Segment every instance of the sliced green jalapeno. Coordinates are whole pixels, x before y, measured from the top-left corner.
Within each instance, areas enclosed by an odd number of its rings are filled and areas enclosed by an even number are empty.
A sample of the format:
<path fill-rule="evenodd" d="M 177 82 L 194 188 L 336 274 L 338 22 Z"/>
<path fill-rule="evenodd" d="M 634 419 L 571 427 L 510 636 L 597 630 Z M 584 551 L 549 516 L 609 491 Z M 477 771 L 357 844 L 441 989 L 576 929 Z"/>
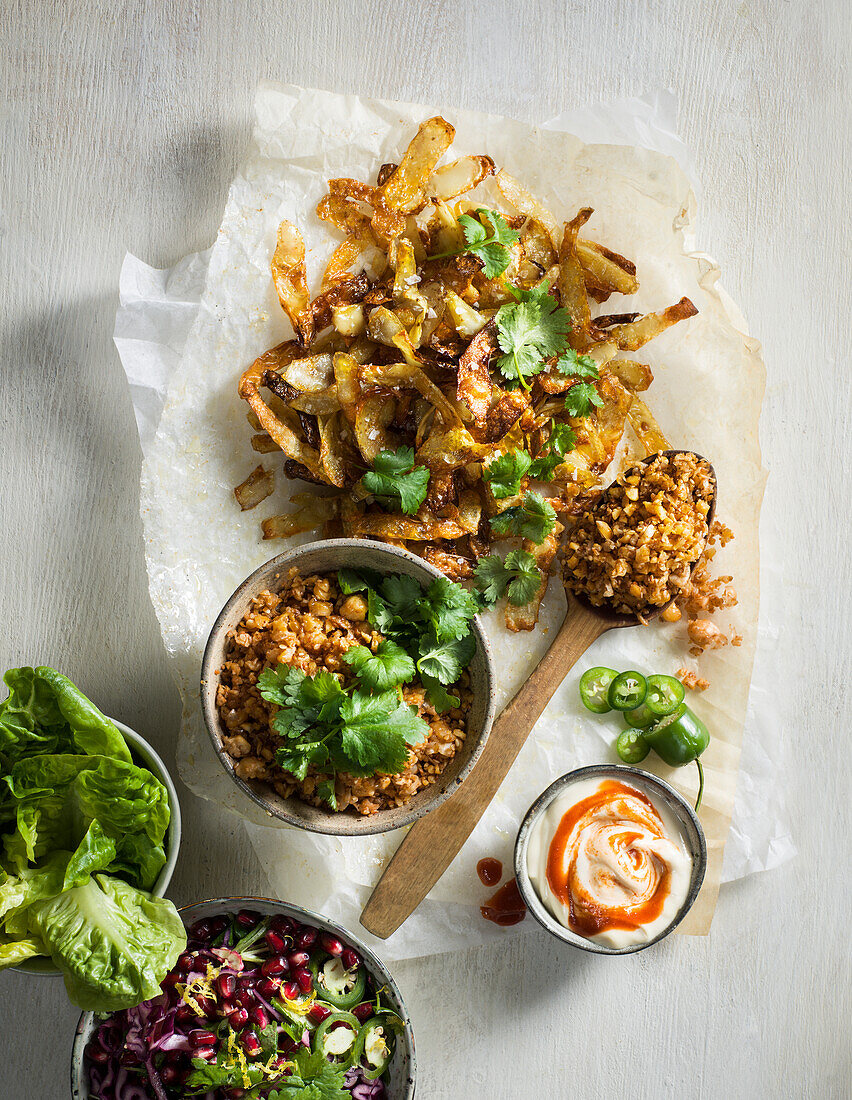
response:
<path fill-rule="evenodd" d="M 624 713 L 625 720 L 630 727 L 637 729 L 646 729 L 655 723 L 659 719 L 648 710 L 647 699 L 642 705 L 630 711 Z"/>
<path fill-rule="evenodd" d="M 616 743 L 617 754 L 624 763 L 634 765 L 642 761 L 650 751 L 650 747 L 642 733 L 636 729 L 625 729 L 619 736 Z"/>
<path fill-rule="evenodd" d="M 393 1054 L 395 1043 L 395 1032 L 402 1023 L 397 1016 L 393 1021 L 390 1014 L 382 1014 L 372 1018 L 365 1023 L 359 1032 L 353 1056 L 353 1064 L 361 1063 L 364 1068 L 364 1076 L 370 1080 L 376 1079 L 384 1073 Z M 381 1028 L 381 1034 L 376 1034 Z"/>
<path fill-rule="evenodd" d="M 365 991 L 367 974 L 364 967 L 360 966 L 355 970 L 345 970 L 338 958 L 321 954 L 317 954 L 308 965 L 314 977 L 315 985 L 319 998 L 337 1008 L 348 1009 L 361 1002 Z M 341 971 L 338 978 L 332 982 L 328 968 Z"/>
<path fill-rule="evenodd" d="M 347 1012 L 338 1012 L 330 1015 L 319 1025 L 315 1033 L 314 1042 L 314 1051 L 321 1052 L 324 1056 L 332 1058 L 338 1065 L 347 1067 L 355 1061 L 359 1033 L 361 1029 L 361 1025 L 355 1016 Z M 330 1038 L 330 1033 L 344 1027 L 351 1035 L 351 1041 L 345 1049 L 339 1052 L 330 1051 L 326 1049 L 326 1040 Z"/>
<path fill-rule="evenodd" d="M 658 718 L 665 717 L 675 712 L 684 700 L 685 692 L 684 685 L 674 677 L 666 675 L 655 674 L 647 678 L 647 690 L 644 705 L 650 713 Z"/>
<path fill-rule="evenodd" d="M 608 702 L 611 707 L 620 711 L 630 711 L 636 709 L 644 702 L 647 688 L 645 677 L 637 671 L 631 670 L 617 675 L 610 685 L 608 692 Z"/>
<path fill-rule="evenodd" d="M 579 689 L 582 702 L 587 709 L 595 713 L 605 713 L 612 709 L 607 697 L 609 688 L 611 684 L 618 674 L 616 670 L 603 666 L 596 666 L 583 673 L 579 682 Z"/>
<path fill-rule="evenodd" d="M 703 792 L 704 780 L 703 768 L 699 758 L 709 744 L 710 736 L 708 728 L 686 704 L 682 703 L 673 713 L 663 718 L 649 729 L 644 731 L 643 735 L 648 743 L 664 762 L 675 768 L 696 761 L 699 773 L 699 789 L 694 809 L 699 809 Z"/>

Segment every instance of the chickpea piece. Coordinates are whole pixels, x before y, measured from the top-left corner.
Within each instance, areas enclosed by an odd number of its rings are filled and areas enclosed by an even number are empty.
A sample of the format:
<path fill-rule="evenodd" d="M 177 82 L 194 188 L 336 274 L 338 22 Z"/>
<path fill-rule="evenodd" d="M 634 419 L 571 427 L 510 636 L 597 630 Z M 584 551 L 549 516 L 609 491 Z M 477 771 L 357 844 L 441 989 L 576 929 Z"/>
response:
<path fill-rule="evenodd" d="M 310 613 L 318 618 L 328 617 L 332 614 L 333 610 L 331 603 L 315 599 L 310 602 L 309 608 Z"/>
<path fill-rule="evenodd" d="M 340 615 L 350 621 L 361 622 L 365 621 L 367 614 L 367 602 L 359 595 L 350 595 L 343 603 L 340 608 Z"/>

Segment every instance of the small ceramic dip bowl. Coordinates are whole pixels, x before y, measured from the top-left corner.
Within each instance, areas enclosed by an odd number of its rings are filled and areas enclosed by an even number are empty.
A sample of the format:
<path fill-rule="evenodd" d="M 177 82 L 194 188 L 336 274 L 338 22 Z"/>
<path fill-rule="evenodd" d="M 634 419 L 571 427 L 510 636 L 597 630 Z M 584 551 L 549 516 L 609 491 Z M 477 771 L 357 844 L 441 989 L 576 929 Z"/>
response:
<path fill-rule="evenodd" d="M 515 848 L 515 870 L 519 890 L 533 917 L 550 933 L 572 946 L 601 955 L 628 954 L 648 947 L 666 937 L 685 917 L 698 895 L 706 870 L 706 846 L 703 830 L 690 804 L 667 783 L 652 774 L 629 766 L 604 764 L 577 769 L 557 779 L 533 802 L 520 827 Z M 545 869 L 553 855 L 552 843 L 567 845 L 574 841 L 578 846 L 571 862 L 576 889 L 610 888 L 599 881 L 599 876 L 609 880 L 608 862 L 618 874 L 635 875 L 638 883 L 656 884 L 659 866 L 666 866 L 667 891 L 664 897 L 658 892 L 649 894 L 647 930 L 622 929 L 616 924 L 585 936 L 569 927 L 554 914 L 559 913 L 567 921 L 570 910 L 552 889 Z M 622 798 L 621 785 L 632 789 L 627 802 L 635 807 L 636 816 L 615 824 L 597 804 L 585 814 L 573 808 L 590 800 Z M 607 781 L 612 781 L 614 794 L 601 794 Z M 601 942 L 604 935 L 612 942 Z"/>
<path fill-rule="evenodd" d="M 348 930 L 320 915 L 293 904 L 273 899 L 254 897 L 231 897 L 201 902 L 178 910 L 188 930 L 197 923 L 225 914 L 234 914 L 247 909 L 264 917 L 281 915 L 296 923 L 329 933 L 354 949 L 359 955 L 377 990 L 381 990 L 383 1000 L 403 1021 L 404 1028 L 397 1041 L 389 1066 L 387 1085 L 388 1100 L 413 1100 L 415 1094 L 416 1062 L 413 1028 L 401 993 L 389 971 L 373 952 Z M 84 1011 L 79 1020 L 73 1045 L 71 1067 L 71 1100 L 89 1100 L 89 1074 L 85 1051 L 98 1026 L 107 1017 Z"/>
<path fill-rule="evenodd" d="M 477 616 L 470 625 L 477 646 L 468 670 L 473 699 L 467 717 L 466 737 L 461 747 L 432 785 L 423 788 L 402 806 L 380 810 L 366 817 L 351 810 L 339 812 L 311 805 L 295 795 L 284 798 L 266 781 L 241 778 L 235 770 L 235 762 L 222 742 L 229 732 L 221 721 L 216 702 L 220 668 L 225 664 L 233 631 L 247 613 L 254 598 L 267 589 L 276 592 L 284 587 L 290 569 L 297 568 L 301 576 L 334 573 L 340 568 L 370 570 L 384 575 L 399 574 L 413 577 L 425 587 L 444 575 L 430 564 L 406 550 L 373 541 L 354 539 L 334 539 L 309 543 L 275 557 L 251 574 L 230 597 L 212 627 L 203 657 L 200 694 L 205 722 L 216 754 L 232 781 L 267 813 L 291 825 L 314 832 L 338 835 L 361 835 L 374 834 L 409 825 L 449 797 L 463 781 L 482 752 L 492 724 L 495 706 L 490 646 Z"/>
<path fill-rule="evenodd" d="M 164 842 L 166 861 L 151 891 L 157 897 L 164 897 L 172 878 L 179 853 L 181 838 L 181 812 L 174 783 L 162 759 L 149 743 L 136 732 L 116 719 L 110 719 L 122 734 L 131 752 L 134 763 L 149 770 L 166 787 L 170 812 L 170 819 Z M 61 973 L 49 957 L 36 957 L 24 961 L 12 969 L 29 974 L 57 976 Z"/>

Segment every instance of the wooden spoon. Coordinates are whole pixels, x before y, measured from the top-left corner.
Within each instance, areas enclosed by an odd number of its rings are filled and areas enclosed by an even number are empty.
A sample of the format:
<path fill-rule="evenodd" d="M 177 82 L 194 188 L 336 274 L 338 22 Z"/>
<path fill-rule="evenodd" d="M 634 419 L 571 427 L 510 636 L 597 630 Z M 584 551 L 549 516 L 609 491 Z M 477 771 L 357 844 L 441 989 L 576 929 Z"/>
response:
<path fill-rule="evenodd" d="M 539 664 L 495 722 L 478 763 L 456 793 L 413 825 L 385 870 L 362 913 L 361 924 L 377 937 L 387 938 L 409 917 L 448 867 L 470 835 L 508 773 L 528 735 L 570 669 L 596 639 L 611 629 L 639 625 L 636 615 L 620 615 L 568 593 L 568 611 L 561 627 Z M 707 518 L 708 532 L 716 509 L 715 474 L 711 468 L 715 490 Z M 648 610 L 643 616 L 647 621 L 668 608 L 669 604 Z M 600 507 L 607 497 L 605 492 L 595 507 Z M 669 456 L 691 452 L 665 451 Z"/>

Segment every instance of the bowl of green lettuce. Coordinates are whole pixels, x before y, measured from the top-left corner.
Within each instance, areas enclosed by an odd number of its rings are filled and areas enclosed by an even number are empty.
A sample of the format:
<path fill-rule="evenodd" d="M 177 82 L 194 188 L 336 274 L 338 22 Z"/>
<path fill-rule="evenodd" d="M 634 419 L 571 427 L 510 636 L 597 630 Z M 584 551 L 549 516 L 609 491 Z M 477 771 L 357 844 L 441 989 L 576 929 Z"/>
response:
<path fill-rule="evenodd" d="M 0 969 L 12 967 L 29 973 L 62 974 L 70 1000 L 82 1008 L 104 1011 L 132 1006 L 158 993 L 160 982 L 184 948 L 184 927 L 172 903 L 162 898 L 174 870 L 180 842 L 180 813 L 174 786 L 160 757 L 137 733 L 103 715 L 66 677 L 50 668 L 23 667 L 4 674 L 10 696 L 0 704 Z"/>

